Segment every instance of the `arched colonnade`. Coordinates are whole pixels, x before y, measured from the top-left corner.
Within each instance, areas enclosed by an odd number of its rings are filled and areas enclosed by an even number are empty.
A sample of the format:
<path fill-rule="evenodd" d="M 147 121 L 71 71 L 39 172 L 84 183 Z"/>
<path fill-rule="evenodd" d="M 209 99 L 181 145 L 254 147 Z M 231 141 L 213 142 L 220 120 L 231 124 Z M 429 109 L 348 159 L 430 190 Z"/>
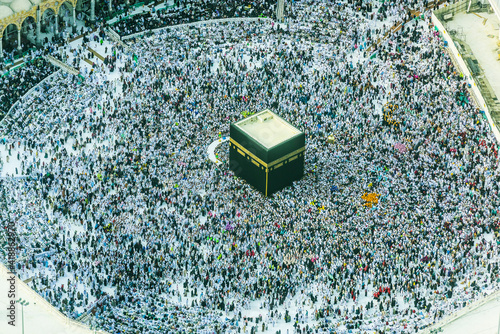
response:
<path fill-rule="evenodd" d="M 21 50 L 21 35 L 23 27 L 27 30 L 28 27 L 36 27 L 35 36 L 35 43 L 38 47 L 42 44 L 41 37 L 42 24 L 49 22 L 53 24 L 55 29 L 54 33 L 58 35 L 58 32 L 60 14 L 65 7 L 71 12 L 72 10 L 72 26 L 76 28 L 76 8 L 79 0 L 49 0 L 47 1 L 43 1 L 38 5 L 33 7 L 29 10 L 15 13 L 1 20 L 0 21 L 0 58 L 2 55 L 4 37 L 12 37 L 14 31 L 17 31 L 17 49 Z M 95 19 L 94 10 L 95 4 L 95 0 L 91 0 L 91 21 Z"/>

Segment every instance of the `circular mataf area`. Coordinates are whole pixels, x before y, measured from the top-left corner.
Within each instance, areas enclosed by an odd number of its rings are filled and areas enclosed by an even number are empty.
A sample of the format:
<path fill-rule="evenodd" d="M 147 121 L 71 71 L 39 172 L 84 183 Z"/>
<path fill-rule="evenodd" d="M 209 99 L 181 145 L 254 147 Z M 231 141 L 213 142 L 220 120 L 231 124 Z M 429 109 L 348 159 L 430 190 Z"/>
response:
<path fill-rule="evenodd" d="M 313 6 L 308 10 L 327 21 L 319 30 L 316 23 L 308 20 L 279 27 L 267 21 L 212 24 L 164 30 L 139 40 L 132 47 L 139 60 L 134 70 L 117 83 L 93 78 L 77 86 L 71 78 L 59 74 L 39 88 L 41 96 L 51 89 L 51 99 L 29 99 L 13 113 L 36 112 L 45 123 L 11 127 L 7 144 L 1 144 L 3 155 L 11 147 L 11 159 L 19 159 L 26 179 L 2 178 L 9 211 L 19 223 L 24 260 L 21 277 L 37 277 L 30 285 L 66 314 L 76 318 L 95 301 L 91 323 L 112 333 L 162 333 L 186 330 L 234 332 L 255 325 L 269 333 L 294 328 L 375 331 L 385 327 L 408 333 L 441 319 L 455 309 L 496 289 L 498 248 L 495 233 L 498 228 L 498 159 L 495 139 L 469 98 L 464 82 L 456 73 L 437 36 L 424 22 L 414 21 L 405 27 L 396 53 L 391 44 L 381 48 L 375 59 L 366 59 L 358 47 L 371 28 L 354 14 Z M 229 124 L 241 118 L 242 111 L 258 111 L 269 108 L 306 133 L 306 161 L 304 178 L 267 199 L 229 172 L 227 164 L 215 165 L 208 159 L 207 146 L 218 132 L 229 132 Z M 387 122 L 375 110 L 390 105 L 395 123 Z M 343 18 L 356 30 L 345 31 Z M 40 249 L 48 254 L 35 258 Z"/>

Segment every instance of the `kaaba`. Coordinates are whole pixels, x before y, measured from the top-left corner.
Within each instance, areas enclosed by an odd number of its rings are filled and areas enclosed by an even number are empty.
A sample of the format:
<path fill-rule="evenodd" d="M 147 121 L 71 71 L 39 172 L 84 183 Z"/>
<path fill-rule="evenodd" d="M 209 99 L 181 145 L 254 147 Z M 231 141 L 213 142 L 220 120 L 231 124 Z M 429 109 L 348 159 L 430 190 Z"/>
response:
<path fill-rule="evenodd" d="M 266 196 L 269 196 L 289 185 L 294 181 L 302 178 L 304 169 L 305 134 L 271 111 L 267 109 L 258 113 L 236 122 L 230 125 L 230 168 L 237 176 L 242 178 Z"/>

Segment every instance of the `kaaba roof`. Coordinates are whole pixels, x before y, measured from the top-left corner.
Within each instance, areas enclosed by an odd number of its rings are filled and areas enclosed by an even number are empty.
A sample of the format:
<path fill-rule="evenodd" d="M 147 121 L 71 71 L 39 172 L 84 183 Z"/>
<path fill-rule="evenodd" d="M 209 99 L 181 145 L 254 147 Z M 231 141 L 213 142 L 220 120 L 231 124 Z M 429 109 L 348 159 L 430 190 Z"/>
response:
<path fill-rule="evenodd" d="M 270 110 L 267 109 L 235 123 L 233 124 L 268 149 L 269 149 L 289 139 L 301 134 L 301 131 L 299 130 Z"/>

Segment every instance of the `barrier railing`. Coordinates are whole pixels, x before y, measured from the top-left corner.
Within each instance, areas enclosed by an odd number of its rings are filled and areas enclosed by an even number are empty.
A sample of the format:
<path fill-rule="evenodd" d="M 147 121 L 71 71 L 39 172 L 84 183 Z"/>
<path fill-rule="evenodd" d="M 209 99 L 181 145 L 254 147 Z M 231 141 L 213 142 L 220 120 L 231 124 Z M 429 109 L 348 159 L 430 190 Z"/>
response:
<path fill-rule="evenodd" d="M 52 56 L 48 55 L 47 54 L 46 59 L 54 65 L 60 68 L 66 72 L 70 74 L 77 75 L 79 74 L 79 71 L 76 69 L 60 61 Z"/>
<path fill-rule="evenodd" d="M 124 40 L 129 39 L 136 37 L 141 36 L 149 32 L 156 32 L 167 29 L 172 29 L 198 25 L 213 24 L 229 22 L 256 21 L 273 21 L 269 18 L 261 18 L 258 17 L 254 18 L 234 18 L 216 19 L 193 22 L 175 25 L 167 26 L 143 31 L 125 36 L 120 39 Z"/>
<path fill-rule="evenodd" d="M 113 30 L 111 28 L 107 28 L 104 30 L 106 35 L 112 40 L 122 46 L 125 50 L 130 51 L 130 47 L 121 40 L 119 35 Z"/>
<path fill-rule="evenodd" d="M 53 73 L 42 80 L 34 86 L 20 98 L 13 104 L 7 113 L 0 121 L 0 126 L 2 126 L 5 121 L 8 117 L 12 111 L 23 99 L 34 91 L 38 86 L 46 81 L 51 78 L 58 73 L 59 73 L 60 70 L 58 70 Z"/>

